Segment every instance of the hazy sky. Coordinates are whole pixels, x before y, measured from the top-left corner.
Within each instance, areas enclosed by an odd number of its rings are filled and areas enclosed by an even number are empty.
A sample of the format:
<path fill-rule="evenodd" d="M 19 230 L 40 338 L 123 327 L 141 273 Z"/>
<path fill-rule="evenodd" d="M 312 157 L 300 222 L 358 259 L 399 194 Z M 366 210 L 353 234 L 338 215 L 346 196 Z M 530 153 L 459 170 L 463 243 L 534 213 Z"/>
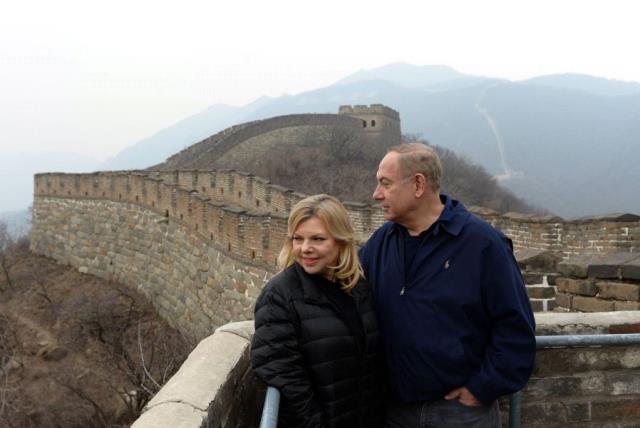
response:
<path fill-rule="evenodd" d="M 233 0 L 181 1 L 36 1 L 25 0 L 3 3 L 0 17 L 0 155 L 18 152 L 71 151 L 102 159 L 216 102 L 240 106 L 264 95 L 293 94 L 330 84 L 359 69 L 376 67 L 393 62 L 406 62 L 418 65 L 445 64 L 465 73 L 516 79 L 561 72 L 576 72 L 617 79 L 640 81 L 638 6 L 636 1 L 597 0 L 476 1 L 359 1 L 349 0 L 316 2 L 284 0 L 258 1 Z"/>

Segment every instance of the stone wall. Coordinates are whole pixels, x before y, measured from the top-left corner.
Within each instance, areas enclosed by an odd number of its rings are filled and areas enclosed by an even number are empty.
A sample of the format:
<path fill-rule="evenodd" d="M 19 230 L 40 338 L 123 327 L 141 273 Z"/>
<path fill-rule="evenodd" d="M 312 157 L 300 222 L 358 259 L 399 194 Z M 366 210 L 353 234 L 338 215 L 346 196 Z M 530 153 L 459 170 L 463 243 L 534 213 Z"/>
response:
<path fill-rule="evenodd" d="M 560 348 L 539 350 L 533 375 L 523 392 L 522 405 L 522 427 L 636 427 L 640 425 L 640 345 L 620 347 Z M 149 428 L 178 427 L 182 428 L 256 426 L 256 418 L 260 411 L 265 389 L 248 370 L 250 341 L 253 331 L 252 322 L 245 322 L 222 327 L 212 336 L 202 341 L 175 375 L 145 408 L 145 413 L 134 423 L 133 428 Z M 604 334 L 626 332 L 640 333 L 640 311 L 597 314 L 537 314 L 537 335 L 582 334 Z M 502 400 L 503 427 L 507 421 L 508 400 Z"/>
<path fill-rule="evenodd" d="M 252 318 L 253 303 L 264 283 L 276 270 L 276 260 L 286 233 L 286 212 L 304 196 L 251 175 L 230 171 L 173 171 L 148 173 L 38 174 L 35 179 L 35 195 L 33 211 L 32 250 L 78 268 L 83 272 L 118 281 L 141 290 L 148 296 L 162 316 L 182 331 L 198 339 L 205 337 L 215 328 L 227 322 Z M 632 255 L 637 249 L 639 222 L 633 217 L 572 222 L 513 215 L 500 216 L 483 208 L 474 210 L 515 238 L 516 250 L 525 244 L 533 247 L 556 248 L 559 242 L 579 247 L 593 244 L 592 251 L 615 245 Z M 346 202 L 347 207 L 355 228 L 357 240 L 363 241 L 384 221 L 381 211 L 375 206 Z M 526 284 L 539 284 L 528 288 L 536 311 L 553 309 L 553 290 L 548 285 L 529 281 Z M 557 233 L 549 244 L 547 229 L 562 230 L 584 227 L 583 233 L 569 237 L 563 233 Z M 525 278 L 541 276 L 535 272 L 529 272 L 523 267 Z M 613 309 L 629 309 L 633 307 L 616 304 Z"/>
<path fill-rule="evenodd" d="M 481 207 L 470 207 L 471 211 L 482 217 L 512 239 L 516 249 L 546 250 L 561 253 L 565 258 L 574 255 L 589 253 L 604 253 L 617 251 L 636 252 L 640 251 L 640 216 L 633 214 L 611 215 L 596 216 L 582 219 L 568 220 L 555 216 L 537 216 L 528 214 L 514 213 L 500 214 L 492 210 Z"/>
<path fill-rule="evenodd" d="M 589 312 L 598 312 L 628 310 L 640 310 L 640 253 L 611 253 L 604 255 L 583 255 L 571 257 L 558 264 L 558 269 L 561 275 L 556 281 L 557 288 L 556 301 L 557 307 L 572 311 Z"/>
<path fill-rule="evenodd" d="M 271 266 L 251 260 L 253 254 L 236 247 L 239 240 L 225 242 L 224 236 L 230 231 L 234 235 L 239 225 L 223 218 L 220 232 L 215 225 L 215 239 L 220 238 L 221 245 L 214 245 L 179 222 L 130 203 L 119 203 L 103 200 L 84 200 L 53 198 L 36 198 L 33 209 L 32 251 L 76 267 L 82 272 L 123 283 L 144 293 L 164 319 L 184 333 L 198 340 L 210 335 L 215 328 L 232 320 L 252 319 L 254 302 L 264 283 L 272 273 L 275 254 L 268 255 L 269 248 L 259 254 L 260 259 L 269 258 Z"/>
<path fill-rule="evenodd" d="M 225 211 L 224 215 L 241 217 L 248 213 L 266 216 L 278 215 L 284 217 L 292 206 L 304 196 L 249 174 L 228 170 L 204 172 L 200 171 L 134 172 L 114 172 L 87 174 L 37 174 L 35 180 L 35 196 L 86 198 L 99 198 L 134 203 L 171 216 L 182 215 L 180 219 L 186 222 L 188 226 L 195 227 L 197 223 L 191 213 L 211 211 L 209 205 Z M 470 207 L 471 211 L 482 217 L 512 239 L 516 249 L 548 250 L 561 253 L 565 258 L 574 255 L 588 253 L 603 253 L 615 251 L 634 252 L 639 251 L 640 233 L 640 216 L 631 214 L 604 216 L 575 220 L 565 220 L 559 217 L 526 215 L 515 213 L 500 214 L 492 210 L 480 207 Z M 384 222 L 380 209 L 373 205 L 345 202 L 361 241 Z M 234 211 L 218 204 L 227 204 L 242 208 Z"/>
<path fill-rule="evenodd" d="M 640 345 L 575 348 L 555 348 L 537 350 L 535 371 L 523 392 L 522 407 L 522 427 L 640 427 Z M 640 311 L 584 314 L 580 313 L 556 313 L 536 314 L 537 335 L 640 333 Z"/>
<path fill-rule="evenodd" d="M 258 426 L 265 389 L 254 375 L 250 368 L 250 341 L 253 334 L 253 321 L 245 321 L 222 326 L 212 335 L 201 341 L 189 356 L 178 371 L 145 407 L 143 415 L 133 424 L 131 428 L 201 428 L 237 428 Z"/>
<path fill-rule="evenodd" d="M 192 160 L 195 164 L 200 156 L 206 152 L 215 152 L 215 159 L 244 141 L 279 129 L 306 126 L 338 126 L 360 131 L 362 127 L 361 120 L 354 117 L 334 114 L 290 114 L 247 123 L 229 128 L 187 148 L 168 158 L 166 163 L 161 169 L 172 169 L 177 159 L 181 159 L 181 163 Z"/>

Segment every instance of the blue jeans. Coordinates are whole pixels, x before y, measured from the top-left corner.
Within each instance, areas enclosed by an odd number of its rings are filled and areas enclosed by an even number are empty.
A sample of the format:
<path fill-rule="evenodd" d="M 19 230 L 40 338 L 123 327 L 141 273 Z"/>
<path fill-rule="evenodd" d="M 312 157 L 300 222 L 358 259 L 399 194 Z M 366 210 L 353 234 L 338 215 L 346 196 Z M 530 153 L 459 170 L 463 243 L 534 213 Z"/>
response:
<path fill-rule="evenodd" d="M 387 406 L 387 415 L 385 428 L 500 428 L 500 417 L 497 399 L 490 408 L 485 406 L 472 407 L 466 406 L 455 400 L 439 400 L 435 401 L 416 403 L 407 403 L 390 402 Z"/>

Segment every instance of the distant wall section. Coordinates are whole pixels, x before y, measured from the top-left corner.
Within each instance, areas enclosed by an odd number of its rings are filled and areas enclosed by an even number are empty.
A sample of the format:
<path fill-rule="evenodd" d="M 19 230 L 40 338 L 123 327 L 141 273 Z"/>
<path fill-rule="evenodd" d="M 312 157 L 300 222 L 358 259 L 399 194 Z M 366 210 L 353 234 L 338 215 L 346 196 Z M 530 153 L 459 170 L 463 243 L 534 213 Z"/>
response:
<path fill-rule="evenodd" d="M 291 139 L 298 142 L 302 141 L 308 127 L 325 128 L 330 132 L 337 130 L 342 133 L 361 134 L 365 138 L 381 140 L 385 146 L 399 144 L 401 137 L 400 118 L 398 112 L 388 107 L 381 105 L 369 106 L 340 106 L 340 114 L 295 114 L 279 116 L 267 119 L 250 122 L 228 128 L 200 142 L 195 144 L 172 156 L 165 163 L 152 168 L 166 170 L 176 169 L 176 165 L 180 162 L 180 169 L 193 169 L 208 170 L 212 168 L 211 164 L 206 163 L 210 159 L 218 159 L 247 140 L 259 138 L 263 135 L 286 129 Z"/>

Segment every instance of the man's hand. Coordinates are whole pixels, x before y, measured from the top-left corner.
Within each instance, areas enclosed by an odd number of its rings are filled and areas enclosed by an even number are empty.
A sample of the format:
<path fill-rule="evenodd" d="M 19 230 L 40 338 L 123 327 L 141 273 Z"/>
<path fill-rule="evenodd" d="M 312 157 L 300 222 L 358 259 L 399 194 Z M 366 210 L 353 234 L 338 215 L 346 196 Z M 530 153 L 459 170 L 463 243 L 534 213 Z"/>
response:
<path fill-rule="evenodd" d="M 472 393 L 465 387 L 459 387 L 449 392 L 444 398 L 447 400 L 451 400 L 456 399 L 462 404 L 468 406 L 480 406 L 483 404 L 478 401 Z"/>

